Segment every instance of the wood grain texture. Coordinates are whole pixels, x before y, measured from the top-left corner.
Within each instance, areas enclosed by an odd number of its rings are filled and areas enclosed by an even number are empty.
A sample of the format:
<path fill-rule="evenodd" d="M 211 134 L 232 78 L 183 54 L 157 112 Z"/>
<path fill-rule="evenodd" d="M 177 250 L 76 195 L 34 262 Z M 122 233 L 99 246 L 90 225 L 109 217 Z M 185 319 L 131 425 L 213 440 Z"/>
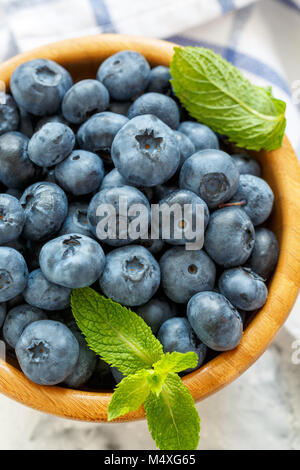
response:
<path fill-rule="evenodd" d="M 296 156 L 286 136 L 282 148 L 268 153 L 262 152 L 255 155 L 262 165 L 264 177 L 271 186 L 275 194 L 275 208 L 270 223 L 279 240 L 281 250 L 278 266 L 269 286 L 269 296 L 266 304 L 260 311 L 246 330 L 240 345 L 233 351 L 223 353 L 201 368 L 183 379 L 196 401 L 202 400 L 231 382 L 239 376 L 258 359 L 268 346 L 286 319 L 296 299 L 300 284 L 300 167 Z M 42 47 L 30 52 L 15 57 L 0 66 L 0 80 L 4 80 L 8 87 L 11 74 L 18 65 L 34 58 L 47 58 L 57 61 L 68 69 L 75 80 L 94 77 L 99 65 L 105 58 L 118 51 L 131 49 L 142 53 L 152 65 L 169 65 L 173 52 L 174 44 L 158 40 L 118 35 L 100 35 L 64 41 Z M 0 360 L 0 391 L 7 396 L 35 409 L 67 418 L 87 421 L 102 422 L 107 421 L 107 408 L 111 397 L 110 393 L 91 392 L 70 390 L 60 387 L 44 387 L 33 384 L 14 366 Z M 144 413 L 142 409 L 128 415 L 118 421 L 126 421 L 144 418 Z"/>

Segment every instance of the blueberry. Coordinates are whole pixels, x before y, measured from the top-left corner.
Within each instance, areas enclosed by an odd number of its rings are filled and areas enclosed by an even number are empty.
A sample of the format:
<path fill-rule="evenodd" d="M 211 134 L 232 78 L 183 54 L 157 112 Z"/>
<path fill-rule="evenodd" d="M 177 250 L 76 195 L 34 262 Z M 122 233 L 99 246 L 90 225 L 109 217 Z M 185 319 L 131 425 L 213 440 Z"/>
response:
<path fill-rule="evenodd" d="M 219 145 L 218 138 L 214 132 L 210 128 L 205 125 L 196 122 L 190 121 L 186 121 L 181 123 L 178 130 L 189 137 L 193 143 L 195 147 L 196 151 L 208 149 L 219 149 Z"/>
<path fill-rule="evenodd" d="M 147 92 L 152 92 L 166 94 L 171 94 L 171 86 L 170 82 L 171 78 L 170 69 L 164 66 L 157 66 L 150 70 L 148 89 L 147 87 Z"/>
<path fill-rule="evenodd" d="M 180 159 L 180 153 L 172 130 L 155 116 L 149 115 L 138 116 L 129 121 L 118 133 L 113 141 L 112 150 L 112 159 L 116 167 L 125 179 L 131 183 L 138 186 L 152 187 L 165 182 L 171 178 L 175 173 L 178 167 Z"/>
<path fill-rule="evenodd" d="M 132 103 L 130 102 L 132 101 L 122 102 L 112 101 L 114 102 L 111 102 L 108 109 L 113 113 L 115 113 L 123 115 L 127 117 L 127 114 L 130 107 Z"/>
<path fill-rule="evenodd" d="M 175 314 L 170 304 L 166 300 L 158 298 L 153 298 L 147 303 L 137 308 L 136 311 L 140 317 L 142 317 L 145 322 L 151 327 L 153 333 L 156 334 L 160 328 L 163 323 L 167 320 L 175 316 Z"/>
<path fill-rule="evenodd" d="M 144 57 L 139 53 L 132 51 L 122 51 L 111 56 L 102 63 L 97 74 L 97 79 L 105 85 L 109 92 L 112 99 L 119 101 L 127 101 L 136 96 L 145 90 L 149 82 L 150 66 Z"/>
<path fill-rule="evenodd" d="M 11 96 L 7 94 L 1 93 L 0 108 L 0 135 L 11 131 L 15 131 L 18 129 L 19 123 L 20 118 L 18 109 L 16 104 L 14 100 Z"/>
<path fill-rule="evenodd" d="M 11 92 L 17 104 L 28 112 L 38 116 L 51 115 L 56 113 L 59 109 L 62 100 L 66 92 L 72 85 L 72 79 L 69 73 L 60 65 L 50 60 L 44 59 L 35 59 L 20 65 L 15 70 L 12 75 L 10 83 Z"/>
<path fill-rule="evenodd" d="M 68 214 L 64 222 L 58 235 L 59 236 L 72 233 L 82 234 L 83 235 L 93 237 L 92 233 L 90 232 L 89 227 L 87 215 L 88 211 L 88 204 L 81 202 L 76 202 L 69 205 Z"/>
<path fill-rule="evenodd" d="M 144 220 L 144 224 L 141 224 L 140 230 L 148 231 L 148 227 L 151 219 L 150 205 L 147 199 L 142 192 L 135 188 L 130 186 L 122 186 L 116 188 L 106 189 L 102 190 L 95 195 L 91 201 L 88 210 L 88 219 L 90 229 L 94 235 L 98 237 L 97 231 L 98 225 L 101 221 L 106 220 L 106 228 L 115 230 L 115 234 L 116 238 L 110 237 L 102 240 L 103 242 L 116 247 L 125 245 L 131 243 L 134 239 L 130 237 L 129 233 L 130 223 L 137 217 L 134 215 L 128 215 L 127 224 L 124 224 L 125 233 L 121 230 L 122 212 L 120 215 L 120 203 L 127 204 L 127 210 L 129 214 L 130 208 L 134 205 L 140 204 L 144 207 L 148 214 L 148 220 Z M 106 204 L 111 205 L 116 210 L 110 214 L 105 213 L 103 216 L 97 215 L 98 208 Z M 140 232 L 140 236 L 144 233 Z"/>
<path fill-rule="evenodd" d="M 173 99 L 167 96 L 163 95 L 159 93 L 154 93 L 150 92 L 143 95 L 136 99 L 129 109 L 128 114 L 128 118 L 131 119 L 137 116 L 151 114 L 157 117 L 171 128 L 174 129 L 178 129 L 180 121 L 180 116 L 177 104 Z"/>
<path fill-rule="evenodd" d="M 161 342 L 165 353 L 180 352 L 180 353 L 195 352 L 198 356 L 198 364 L 196 368 L 192 369 L 188 369 L 183 372 L 188 373 L 198 369 L 204 361 L 206 355 L 207 349 L 205 345 L 199 341 L 186 318 L 176 317 L 167 320 L 162 325 L 159 331 L 158 336 L 159 341 Z"/>
<path fill-rule="evenodd" d="M 5 320 L 3 327 L 3 336 L 6 343 L 15 350 L 16 345 L 24 330 L 28 325 L 34 322 L 47 319 L 46 315 L 43 311 L 38 308 L 25 304 L 12 308 L 8 313 Z"/>
<path fill-rule="evenodd" d="M 70 88 L 65 95 L 62 104 L 62 111 L 66 120 L 74 124 L 81 124 L 94 114 L 104 111 L 108 108 L 109 102 L 109 95 L 108 91 L 103 84 L 96 80 L 86 79 L 77 83 Z"/>
<path fill-rule="evenodd" d="M 96 153 L 105 152 L 110 152 L 112 143 L 114 138 L 120 129 L 128 122 L 128 118 L 119 114 L 108 112 L 102 112 L 93 116 L 82 125 L 78 130 L 77 137 L 80 148 Z"/>
<path fill-rule="evenodd" d="M 185 245 L 186 243 L 196 241 L 191 239 L 187 240 L 184 236 L 184 232 L 177 234 L 183 236 L 180 238 L 176 238 L 174 232 L 174 228 L 176 225 L 183 229 L 189 223 L 183 217 L 185 205 L 189 205 L 192 207 L 192 211 L 190 215 L 193 231 L 195 232 L 197 225 L 201 218 L 203 221 L 203 226 L 199 228 L 200 231 L 202 227 L 203 235 L 209 220 L 209 211 L 205 202 L 193 192 L 186 190 L 178 190 L 171 193 L 161 200 L 159 204 L 161 209 L 163 205 L 171 207 L 177 205 L 181 208 L 182 217 L 178 220 L 172 212 L 170 216 L 170 237 L 166 237 L 162 232 L 161 237 L 167 242 L 173 245 Z M 198 211 L 198 207 L 203 210 L 203 215 Z"/>
<path fill-rule="evenodd" d="M 247 174 L 248 174 L 259 177 L 261 176 L 261 168 L 259 164 L 255 159 L 248 155 L 243 153 L 239 154 L 233 154 L 232 157 L 238 168 L 240 175 Z"/>
<path fill-rule="evenodd" d="M 221 275 L 218 285 L 221 293 L 237 308 L 247 311 L 252 311 L 261 308 L 265 303 L 267 298 L 268 292 L 267 288 L 262 278 L 248 268 L 239 267 L 227 270 Z"/>
<path fill-rule="evenodd" d="M 59 322 L 48 320 L 42 320 L 30 324 L 23 332 L 16 346 L 16 354 L 21 368 L 25 375 L 32 381 L 38 384 L 45 385 L 55 385 L 64 381 L 70 375 L 78 360 L 79 354 L 79 346 L 76 338 L 67 326 Z"/>
<path fill-rule="evenodd" d="M 29 184 L 31 184 L 38 174 L 37 168 L 30 160 L 28 156 L 28 147 L 29 139 L 25 136 L 18 132 L 10 132 L 0 136 L 0 181 L 9 188 L 19 189 L 25 187 Z"/>
<path fill-rule="evenodd" d="M 18 239 L 22 232 L 25 221 L 25 214 L 23 209 L 19 201 L 14 197 L 7 194 L 0 194 L 0 246 L 7 243 Z"/>
<path fill-rule="evenodd" d="M 5 302 L 12 299 L 22 293 L 26 286 L 28 277 L 28 269 L 25 261 L 23 256 L 19 252 L 12 248 L 8 247 L 0 247 L 0 303 Z"/>
<path fill-rule="evenodd" d="M 40 253 L 40 267 L 44 275 L 49 281 L 62 286 L 74 289 L 92 285 L 101 275 L 103 271 L 105 263 L 105 255 L 100 245 L 95 241 L 89 237 L 79 234 L 69 234 L 54 239 L 45 244 Z"/>
<path fill-rule="evenodd" d="M 204 245 L 207 252 L 212 259 L 218 264 L 225 267 L 234 267 L 244 264 L 250 256 L 255 244 L 255 231 L 252 223 L 248 216 L 242 209 L 234 207 L 228 207 L 215 211 L 211 216 L 205 235 L 205 241 Z"/>
<path fill-rule="evenodd" d="M 6 315 L 7 310 L 6 303 L 1 303 L 0 306 L 0 328 L 1 328 L 4 322 Z"/>
<path fill-rule="evenodd" d="M 59 114 L 56 115 L 48 116 L 42 118 L 38 120 L 37 124 L 36 124 L 34 132 L 36 133 L 37 132 L 45 125 L 51 123 L 58 123 L 66 125 L 67 123 L 63 116 Z"/>
<path fill-rule="evenodd" d="M 101 190 L 105 189 L 109 189 L 123 186 L 128 185 L 128 182 L 123 177 L 118 170 L 114 168 L 113 170 L 112 170 L 104 176 L 101 186 Z"/>
<path fill-rule="evenodd" d="M 125 376 L 116 368 L 115 367 L 111 367 L 111 372 L 116 383 L 117 384 L 118 384 L 123 380 Z"/>
<path fill-rule="evenodd" d="M 250 257 L 247 262 L 247 266 L 253 271 L 264 279 L 268 279 L 273 271 L 277 263 L 279 255 L 279 247 L 277 239 L 274 233 L 269 230 L 265 228 L 257 228 L 255 232 L 255 243 L 254 248 Z"/>
<path fill-rule="evenodd" d="M 180 163 L 179 168 L 181 168 L 184 162 L 191 156 L 196 152 L 195 147 L 193 143 L 189 138 L 189 137 L 182 133 L 183 132 L 175 131 L 174 134 L 175 135 L 180 152 Z"/>
<path fill-rule="evenodd" d="M 192 296 L 198 292 L 209 290 L 213 289 L 215 282 L 216 272 L 216 268 L 213 262 L 204 251 L 200 250 L 187 251 L 184 247 L 175 247 L 168 250 L 162 257 L 160 261 L 162 284 L 165 294 L 172 300 L 177 303 L 187 303 Z"/>
<path fill-rule="evenodd" d="M 70 299 L 71 289 L 49 282 L 45 277 L 40 269 L 36 269 L 30 273 L 27 286 L 23 294 L 25 301 L 32 306 L 51 311 L 64 310 L 70 306 Z"/>
<path fill-rule="evenodd" d="M 30 160 L 40 167 L 51 167 L 63 161 L 73 150 L 75 143 L 75 137 L 73 132 L 69 127 L 64 124 L 52 122 L 44 125 L 41 129 L 32 136 L 28 146 L 28 152 Z"/>
<path fill-rule="evenodd" d="M 238 312 L 224 296 L 214 292 L 200 292 L 192 297 L 189 302 L 187 308 L 187 316 L 190 323 L 198 338 L 210 348 L 216 351 L 224 351 L 231 350 L 238 346 L 242 338 L 243 326 L 242 320 Z"/>
<path fill-rule="evenodd" d="M 55 177 L 60 186 L 66 191 L 76 196 L 88 194 L 99 189 L 104 176 L 104 167 L 101 159 L 97 154 L 82 150 L 75 150 L 62 162 L 55 166 Z"/>
<path fill-rule="evenodd" d="M 107 255 L 105 268 L 102 276 L 100 279 L 100 286 L 104 294 L 115 301 L 130 306 L 139 306 L 148 302 L 154 295 L 158 289 L 160 284 L 160 269 L 158 263 L 148 250 L 141 246 L 133 245 L 116 249 L 112 251 Z"/>
<path fill-rule="evenodd" d="M 20 117 L 19 128 L 19 132 L 29 138 L 31 138 L 34 132 L 33 125 L 32 116 L 27 111 L 22 108 L 19 109 Z"/>
<path fill-rule="evenodd" d="M 93 351 L 88 348 L 86 341 L 82 334 L 73 327 L 71 330 L 78 342 L 79 348 L 79 356 L 76 364 L 70 375 L 64 380 L 64 384 L 72 388 L 77 388 L 83 386 L 91 377 L 96 367 L 97 363 L 97 356 Z"/>
<path fill-rule="evenodd" d="M 67 215 L 68 207 L 67 197 L 61 188 L 56 184 L 44 182 L 40 182 L 29 186 L 25 191 L 20 201 L 25 213 L 26 220 L 23 232 L 23 236 L 27 239 L 36 241 L 48 238 L 57 232 L 60 228 Z"/>
<path fill-rule="evenodd" d="M 199 195 L 207 204 L 209 208 L 215 208 L 220 204 L 229 200 L 237 190 L 239 183 L 239 173 L 235 164 L 231 157 L 223 151 L 217 150 L 204 150 L 196 153 L 186 160 L 182 167 L 180 174 L 180 188 L 188 189 Z"/>
<path fill-rule="evenodd" d="M 255 226 L 261 224 L 267 220 L 271 213 L 274 201 L 274 194 L 267 182 L 260 178 L 252 175 L 247 174 L 240 176 L 240 183 L 237 191 L 231 199 L 230 202 L 234 203 L 239 202 L 243 203 L 242 207 L 248 215 Z"/>

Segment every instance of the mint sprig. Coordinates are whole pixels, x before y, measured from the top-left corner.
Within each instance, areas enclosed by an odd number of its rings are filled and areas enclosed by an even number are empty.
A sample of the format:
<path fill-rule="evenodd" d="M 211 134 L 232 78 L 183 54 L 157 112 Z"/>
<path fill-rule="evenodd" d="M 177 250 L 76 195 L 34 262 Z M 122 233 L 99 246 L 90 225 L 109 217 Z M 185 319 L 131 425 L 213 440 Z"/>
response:
<path fill-rule="evenodd" d="M 164 354 L 161 343 L 157 340 L 143 319 L 129 309 L 113 301 L 102 296 L 90 288 L 73 290 L 71 298 L 72 311 L 78 326 L 85 337 L 90 348 L 112 366 L 118 368 L 126 377 L 117 385 L 108 409 L 108 421 L 113 420 L 137 409 L 144 404 L 150 432 L 158 447 L 162 450 L 193 450 L 197 448 L 199 440 L 200 420 L 192 396 L 177 374 L 184 370 L 196 367 L 198 360 L 197 354 L 193 352 L 182 354 L 177 352 Z"/>
<path fill-rule="evenodd" d="M 272 89 L 260 87 L 253 84 L 234 66 L 219 55 L 209 49 L 196 47 L 175 48 L 175 52 L 171 64 L 172 85 L 175 93 L 183 105 L 193 117 L 212 128 L 216 132 L 227 136 L 230 141 L 243 148 L 258 151 L 262 149 L 269 151 L 281 147 L 286 125 L 286 120 L 285 116 L 286 104 L 272 96 Z"/>

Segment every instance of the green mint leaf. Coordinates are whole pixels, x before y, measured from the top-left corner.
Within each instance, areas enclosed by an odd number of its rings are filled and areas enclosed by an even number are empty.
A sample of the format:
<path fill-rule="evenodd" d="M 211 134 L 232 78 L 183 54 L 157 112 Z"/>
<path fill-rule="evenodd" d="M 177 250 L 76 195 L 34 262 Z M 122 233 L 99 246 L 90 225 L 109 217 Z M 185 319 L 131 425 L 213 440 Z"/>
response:
<path fill-rule="evenodd" d="M 137 409 L 144 403 L 150 392 L 150 386 L 147 378 L 150 372 L 147 370 L 142 370 L 134 374 L 124 378 L 117 386 L 115 390 L 111 401 L 109 405 L 108 414 L 108 420 L 110 421 Z"/>
<path fill-rule="evenodd" d="M 158 447 L 162 450 L 193 450 L 197 449 L 199 440 L 200 424 L 200 419 L 198 414 L 192 397 L 189 391 L 182 382 L 178 375 L 171 373 L 167 378 L 158 397 L 153 393 L 150 393 L 144 404 L 150 432 Z"/>
<path fill-rule="evenodd" d="M 264 149 L 269 151 L 281 147 L 286 125 L 285 111 L 287 106 L 284 102 L 274 98 L 270 87 L 266 88 L 259 87 L 251 83 L 237 68 L 210 49 L 194 47 L 188 47 L 182 48 L 176 47 L 174 56 L 171 63 L 172 85 L 175 93 L 183 105 L 193 117 L 212 128 L 216 132 L 228 136 L 229 140 L 243 148 L 257 151 Z"/>
<path fill-rule="evenodd" d="M 190 352 L 184 353 L 175 352 L 171 353 L 167 353 L 153 366 L 155 371 L 161 374 L 165 374 L 166 375 L 171 372 L 178 373 L 190 368 L 195 368 L 198 363 L 198 355 L 194 352 Z"/>
<path fill-rule="evenodd" d="M 73 314 L 78 326 L 85 337 L 89 347 L 110 365 L 115 367 L 125 375 L 133 374 L 140 370 L 152 368 L 153 364 L 160 360 L 163 355 L 163 351 L 161 343 L 156 339 L 151 330 L 146 324 L 143 319 L 129 309 L 113 301 L 102 296 L 90 288 L 77 289 L 72 291 L 71 302 Z"/>

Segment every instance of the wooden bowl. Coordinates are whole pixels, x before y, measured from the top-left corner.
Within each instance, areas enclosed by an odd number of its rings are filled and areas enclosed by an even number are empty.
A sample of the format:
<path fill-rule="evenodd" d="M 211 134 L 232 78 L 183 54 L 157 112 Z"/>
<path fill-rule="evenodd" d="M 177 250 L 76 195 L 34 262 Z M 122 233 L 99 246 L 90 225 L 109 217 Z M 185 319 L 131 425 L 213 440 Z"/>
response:
<path fill-rule="evenodd" d="M 197 371 L 182 379 L 196 401 L 202 400 L 231 382 L 243 373 L 247 368 L 253 364 L 266 349 L 286 319 L 296 299 L 300 282 L 300 169 L 297 158 L 286 136 L 282 148 L 269 153 L 263 152 L 256 155 L 263 167 L 263 176 L 271 186 L 275 194 L 275 208 L 269 225 L 278 237 L 281 249 L 279 262 L 269 286 L 269 296 L 266 304 L 259 312 L 247 328 L 239 347 L 232 351 L 221 354 Z M 42 47 L 15 57 L 0 66 L 0 78 L 8 87 L 11 74 L 18 65 L 34 58 L 47 58 L 56 61 L 67 68 L 75 80 L 94 77 L 100 63 L 109 56 L 121 50 L 134 50 L 143 54 L 152 65 L 163 65 L 168 66 L 172 57 L 174 44 L 159 40 L 117 35 L 98 35 L 64 41 Z M 35 409 L 63 417 L 86 421 L 103 422 L 107 421 L 107 409 L 112 393 L 74 390 L 58 387 L 39 386 L 29 381 L 17 367 L 0 360 L 0 391 L 7 396 Z M 136 420 L 144 417 L 144 412 L 142 408 L 136 412 L 130 413 L 118 421 Z"/>

